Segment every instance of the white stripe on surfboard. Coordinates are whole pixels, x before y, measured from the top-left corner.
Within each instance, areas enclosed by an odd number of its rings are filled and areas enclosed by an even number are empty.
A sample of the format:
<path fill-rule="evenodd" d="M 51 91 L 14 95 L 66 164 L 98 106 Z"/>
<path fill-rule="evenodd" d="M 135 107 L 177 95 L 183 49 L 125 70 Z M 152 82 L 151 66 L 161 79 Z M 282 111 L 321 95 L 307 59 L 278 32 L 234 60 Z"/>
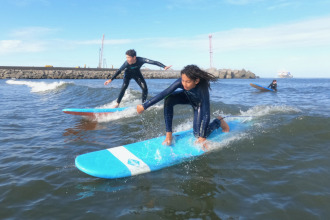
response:
<path fill-rule="evenodd" d="M 118 147 L 107 149 L 110 153 L 111 153 L 118 159 L 130 170 L 132 175 L 135 175 L 143 173 L 150 172 L 150 167 L 139 158 L 137 157 L 123 146 L 120 146 Z"/>

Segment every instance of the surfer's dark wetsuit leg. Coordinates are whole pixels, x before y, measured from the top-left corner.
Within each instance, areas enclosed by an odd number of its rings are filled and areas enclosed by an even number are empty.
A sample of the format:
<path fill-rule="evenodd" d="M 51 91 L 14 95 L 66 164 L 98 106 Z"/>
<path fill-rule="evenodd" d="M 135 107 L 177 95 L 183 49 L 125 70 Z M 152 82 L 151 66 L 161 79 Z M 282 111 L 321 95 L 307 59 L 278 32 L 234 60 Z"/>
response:
<path fill-rule="evenodd" d="M 164 115 L 166 127 L 166 132 L 172 132 L 173 111 L 175 105 L 180 104 L 190 104 L 188 99 L 186 95 L 185 95 L 183 91 L 179 91 L 175 92 L 166 97 L 164 103 Z"/>
<path fill-rule="evenodd" d="M 215 119 L 208 125 L 206 133 L 206 137 L 207 137 L 215 130 L 219 128 L 220 128 L 221 124 L 221 120 L 217 119 Z"/>
<path fill-rule="evenodd" d="M 202 130 L 203 128 L 204 127 L 199 125 L 203 124 L 203 117 L 200 116 L 203 114 L 204 114 L 202 109 L 200 108 L 202 107 L 193 107 L 194 111 L 193 131 L 195 137 L 199 137 L 201 133 L 202 134 L 205 134 L 205 138 L 209 136 L 213 131 L 217 129 L 221 126 L 221 122 L 219 119 L 215 119 L 210 123 L 208 125 L 205 132 Z"/>
<path fill-rule="evenodd" d="M 142 90 L 142 103 L 144 103 L 146 101 L 148 93 L 148 90 L 147 85 L 144 78 L 141 73 L 140 71 L 140 73 L 136 73 L 134 77 L 134 79 L 138 85 L 139 85 Z"/>
<path fill-rule="evenodd" d="M 130 75 L 126 75 L 125 73 L 123 80 L 123 82 L 122 87 L 117 100 L 117 103 L 120 103 L 125 93 L 125 92 L 129 85 L 130 81 L 132 77 Z"/>

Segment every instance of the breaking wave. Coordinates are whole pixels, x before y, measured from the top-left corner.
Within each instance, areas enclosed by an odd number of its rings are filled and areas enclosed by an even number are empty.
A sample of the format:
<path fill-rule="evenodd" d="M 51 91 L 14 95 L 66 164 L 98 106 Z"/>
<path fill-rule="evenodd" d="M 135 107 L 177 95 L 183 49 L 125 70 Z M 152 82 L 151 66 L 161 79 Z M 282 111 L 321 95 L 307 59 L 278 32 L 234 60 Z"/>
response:
<path fill-rule="evenodd" d="M 31 92 L 35 93 L 46 92 L 52 91 L 58 89 L 64 85 L 69 84 L 71 83 L 61 81 L 57 82 L 48 83 L 42 82 L 23 81 L 9 80 L 7 80 L 6 82 L 7 84 L 16 85 L 25 85 L 31 88 Z"/>

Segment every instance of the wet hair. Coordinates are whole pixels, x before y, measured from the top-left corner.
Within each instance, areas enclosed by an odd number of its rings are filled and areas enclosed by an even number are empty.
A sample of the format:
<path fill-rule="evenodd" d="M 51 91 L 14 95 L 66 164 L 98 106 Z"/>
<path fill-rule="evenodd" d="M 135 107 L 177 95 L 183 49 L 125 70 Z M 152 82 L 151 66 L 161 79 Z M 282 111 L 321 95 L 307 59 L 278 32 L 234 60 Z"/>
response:
<path fill-rule="evenodd" d="M 217 78 L 212 74 L 202 70 L 197 66 L 195 65 L 186 65 L 181 71 L 181 75 L 184 74 L 190 79 L 195 81 L 195 80 L 199 79 L 200 81 L 200 85 L 210 88 L 210 81 L 214 81 L 213 82 L 217 81 Z"/>
<path fill-rule="evenodd" d="M 273 82 L 277 82 L 278 81 L 274 79 Z"/>
<path fill-rule="evenodd" d="M 135 57 L 136 55 L 136 51 L 133 49 L 128 50 L 126 51 L 126 55 L 127 55 L 131 57 Z"/>

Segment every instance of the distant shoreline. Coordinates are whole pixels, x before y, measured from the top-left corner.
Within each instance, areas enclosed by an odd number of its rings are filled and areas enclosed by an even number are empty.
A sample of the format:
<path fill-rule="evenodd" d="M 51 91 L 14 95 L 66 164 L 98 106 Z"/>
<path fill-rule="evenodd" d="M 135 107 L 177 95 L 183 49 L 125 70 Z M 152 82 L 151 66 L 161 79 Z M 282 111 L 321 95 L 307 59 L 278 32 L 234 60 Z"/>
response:
<path fill-rule="evenodd" d="M 20 79 L 107 79 L 111 77 L 118 69 L 106 68 L 95 68 L 53 67 L 52 66 L 46 67 L 39 67 L 17 66 L 0 66 L 0 79 L 13 79 L 11 78 Z M 232 79 L 236 78 L 245 79 L 252 79 L 259 78 L 253 73 L 249 71 L 244 70 L 218 69 L 213 68 L 205 70 L 222 79 Z M 162 70 L 140 69 L 145 79 L 171 79 L 180 77 L 180 71 L 170 69 L 166 71 Z M 124 74 L 120 74 L 117 78 L 122 78 Z"/>

